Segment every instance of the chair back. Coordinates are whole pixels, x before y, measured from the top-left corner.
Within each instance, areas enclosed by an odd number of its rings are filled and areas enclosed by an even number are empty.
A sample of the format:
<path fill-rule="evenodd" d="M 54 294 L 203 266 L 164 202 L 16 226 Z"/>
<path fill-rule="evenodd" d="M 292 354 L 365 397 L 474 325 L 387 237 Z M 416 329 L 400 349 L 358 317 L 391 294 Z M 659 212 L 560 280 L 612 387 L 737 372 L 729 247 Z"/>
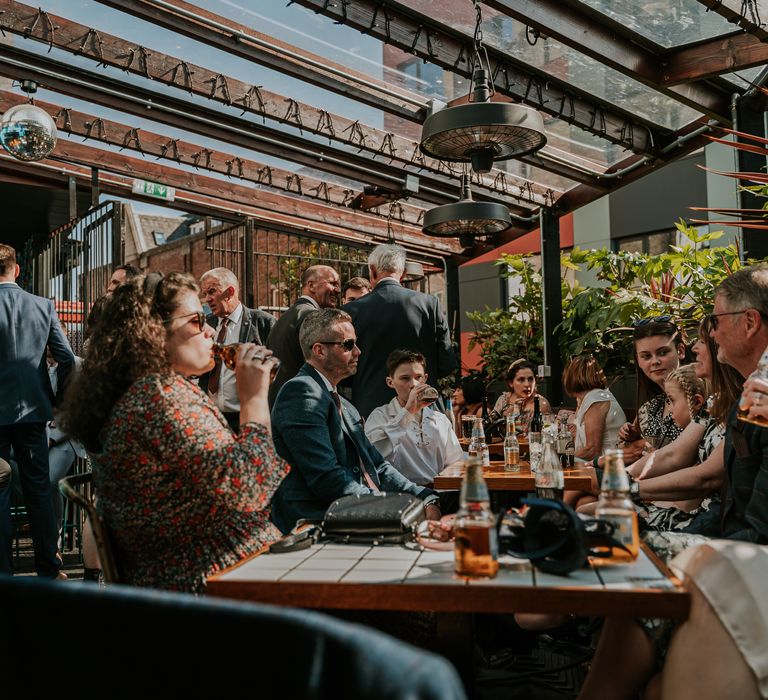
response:
<path fill-rule="evenodd" d="M 120 583 L 120 577 L 108 528 L 106 524 L 96 510 L 94 502 L 93 489 L 93 476 L 91 471 L 73 475 L 59 481 L 59 490 L 68 500 L 84 509 L 90 522 L 101 565 L 102 572 L 106 583 Z"/>

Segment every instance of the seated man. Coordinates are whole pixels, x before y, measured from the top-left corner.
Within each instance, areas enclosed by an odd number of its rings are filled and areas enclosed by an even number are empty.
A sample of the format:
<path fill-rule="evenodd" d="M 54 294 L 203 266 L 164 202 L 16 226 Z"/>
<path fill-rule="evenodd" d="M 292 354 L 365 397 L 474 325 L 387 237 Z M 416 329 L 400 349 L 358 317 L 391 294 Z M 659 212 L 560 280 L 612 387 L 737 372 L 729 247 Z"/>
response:
<path fill-rule="evenodd" d="M 299 518 L 320 519 L 334 500 L 343 496 L 379 491 L 408 493 L 423 499 L 430 519 L 440 518 L 438 498 L 432 490 L 418 486 L 401 475 L 371 444 L 365 435 L 362 420 L 357 410 L 337 393 L 337 383 L 355 373 L 360 352 L 355 343 L 356 335 L 349 315 L 337 309 L 327 308 L 311 312 L 302 324 L 299 339 L 306 362 L 295 377 L 284 384 L 277 396 L 272 412 L 272 431 L 277 452 L 293 467 L 272 498 L 272 521 L 284 532 L 289 532 Z"/>
<path fill-rule="evenodd" d="M 375 448 L 406 477 L 418 485 L 431 486 L 436 474 L 450 464 L 462 460 L 463 452 L 449 420 L 443 413 L 430 407 L 434 400 L 424 401 L 422 397 L 424 390 L 428 387 L 424 356 L 416 351 L 406 350 L 394 350 L 387 358 L 387 385 L 396 391 L 396 396 L 388 403 L 373 410 L 365 424 L 365 433 Z"/>

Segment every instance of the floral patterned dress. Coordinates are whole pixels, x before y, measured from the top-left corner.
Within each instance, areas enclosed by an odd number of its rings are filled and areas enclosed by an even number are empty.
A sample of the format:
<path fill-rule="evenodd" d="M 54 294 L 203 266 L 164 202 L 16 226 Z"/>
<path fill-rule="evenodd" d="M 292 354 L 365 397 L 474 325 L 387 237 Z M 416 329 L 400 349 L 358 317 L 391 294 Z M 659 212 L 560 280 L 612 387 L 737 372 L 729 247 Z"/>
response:
<path fill-rule="evenodd" d="M 137 380 L 115 406 L 101 434 L 102 452 L 91 454 L 98 508 L 112 532 L 122 579 L 128 584 L 201 593 L 207 576 L 236 562 L 282 536 L 269 519 L 270 499 L 291 467 L 276 453 L 268 429 L 254 422 L 244 425 L 239 436 L 233 435 L 221 413 L 199 388 L 178 374 L 152 375 Z"/>
<path fill-rule="evenodd" d="M 660 446 L 666 445 L 673 441 L 682 433 L 683 429 L 675 422 L 670 413 L 665 416 L 664 411 L 666 400 L 666 395 L 658 394 L 642 404 L 638 410 L 638 423 L 642 437 L 653 436 L 658 436 L 662 438 Z"/>

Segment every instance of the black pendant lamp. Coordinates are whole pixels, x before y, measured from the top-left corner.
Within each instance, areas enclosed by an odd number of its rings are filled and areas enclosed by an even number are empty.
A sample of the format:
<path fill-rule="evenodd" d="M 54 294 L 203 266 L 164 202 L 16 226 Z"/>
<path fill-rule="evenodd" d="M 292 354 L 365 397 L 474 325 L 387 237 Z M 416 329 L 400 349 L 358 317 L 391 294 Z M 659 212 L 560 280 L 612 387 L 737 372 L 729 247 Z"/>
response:
<path fill-rule="evenodd" d="M 429 116 L 423 124 L 420 148 L 423 153 L 431 157 L 450 162 L 469 162 L 474 171 L 481 173 L 490 171 L 494 162 L 523 156 L 538 150 L 546 144 L 543 121 L 539 112 L 523 105 L 503 102 L 490 102 L 493 87 L 489 79 L 489 60 L 481 39 L 482 35 L 481 28 L 482 19 L 479 2 L 474 0 L 477 18 L 475 27 L 473 67 L 469 103 L 443 109 Z"/>
<path fill-rule="evenodd" d="M 498 203 L 473 201 L 469 184 L 469 174 L 463 173 L 461 183 L 461 198 L 458 202 L 437 207 L 426 212 L 424 216 L 423 233 L 434 237 L 483 236 L 491 235 L 506 230 L 511 224 L 511 219 L 509 211 L 505 205 Z"/>

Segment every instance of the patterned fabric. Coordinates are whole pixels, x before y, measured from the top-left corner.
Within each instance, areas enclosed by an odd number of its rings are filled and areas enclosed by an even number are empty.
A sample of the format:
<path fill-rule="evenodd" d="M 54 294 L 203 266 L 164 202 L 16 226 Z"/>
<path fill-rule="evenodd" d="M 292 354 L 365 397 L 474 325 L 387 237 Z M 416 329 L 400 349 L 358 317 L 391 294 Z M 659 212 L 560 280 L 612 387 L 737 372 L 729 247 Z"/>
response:
<path fill-rule="evenodd" d="M 221 413 L 202 392 L 181 375 L 150 375 L 136 381 L 115 406 L 102 434 L 103 452 L 91 455 L 99 510 L 113 533 L 122 577 L 129 584 L 201 593 L 207 576 L 238 561 L 281 536 L 269 519 L 270 499 L 290 468 L 276 453 L 266 427 L 251 422 L 243 426 L 240 435 L 234 437 Z"/>
<path fill-rule="evenodd" d="M 663 438 L 660 447 L 671 442 L 681 434 L 683 429 L 677 425 L 670 414 L 664 415 L 666 396 L 660 394 L 653 397 L 640 406 L 638 410 L 638 422 L 641 434 L 645 436 L 659 435 Z"/>
<path fill-rule="evenodd" d="M 685 511 L 675 507 L 660 507 L 651 502 L 644 502 L 635 497 L 635 502 L 638 506 L 638 514 L 645 522 L 646 527 L 650 530 L 659 532 L 682 531 L 687 530 L 696 516 L 707 514 L 709 520 L 716 522 L 719 516 L 721 499 L 719 493 L 715 493 L 704 499 L 698 507 L 689 511 Z M 725 428 L 724 424 L 717 424 L 714 419 L 708 418 L 707 426 L 698 447 L 698 457 L 699 463 L 704 462 L 722 440 L 724 436 Z"/>

